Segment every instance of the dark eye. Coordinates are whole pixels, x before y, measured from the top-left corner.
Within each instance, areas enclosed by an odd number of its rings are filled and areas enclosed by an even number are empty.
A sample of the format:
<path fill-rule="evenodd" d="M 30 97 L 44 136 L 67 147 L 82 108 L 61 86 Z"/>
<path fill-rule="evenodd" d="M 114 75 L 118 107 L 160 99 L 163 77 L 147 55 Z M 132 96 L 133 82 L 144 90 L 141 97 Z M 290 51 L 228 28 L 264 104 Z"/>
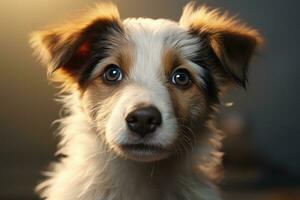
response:
<path fill-rule="evenodd" d="M 175 85 L 182 88 L 185 88 L 189 86 L 191 82 L 191 80 L 189 72 L 185 69 L 177 69 L 177 70 L 173 72 L 171 79 L 171 82 Z"/>
<path fill-rule="evenodd" d="M 122 80 L 123 76 L 121 69 L 116 65 L 115 64 L 111 64 L 107 66 L 104 72 L 103 77 L 104 80 L 109 83 L 113 83 L 112 84 Z"/>

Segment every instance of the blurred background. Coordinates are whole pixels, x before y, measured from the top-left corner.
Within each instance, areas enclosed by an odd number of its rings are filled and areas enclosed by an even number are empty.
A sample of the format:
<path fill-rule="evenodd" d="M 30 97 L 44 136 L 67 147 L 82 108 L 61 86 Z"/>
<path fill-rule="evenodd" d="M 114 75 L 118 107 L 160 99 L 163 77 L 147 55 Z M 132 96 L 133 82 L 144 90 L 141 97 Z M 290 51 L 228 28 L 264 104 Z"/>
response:
<path fill-rule="evenodd" d="M 300 86 L 298 77 L 300 73 L 299 59 L 300 17 L 299 10 L 300 0 L 202 0 L 197 3 L 228 10 L 232 15 L 236 14 L 250 25 L 260 30 L 266 41 L 265 47 L 258 57 L 253 60 L 250 70 L 250 84 L 247 92 L 240 89 L 233 92 L 226 97 L 226 101 L 235 103 L 233 107 L 221 107 L 220 124 L 226 132 L 224 166 L 225 177 L 221 183 L 225 199 L 232 200 L 239 199 L 248 200 L 300 200 L 300 130 L 299 126 L 300 112 Z M 0 93 L 1 97 L 0 110 L 0 200 L 33 200 L 37 199 L 33 192 L 33 188 L 41 178 L 40 172 L 45 169 L 49 162 L 54 159 L 56 140 L 52 134 L 55 128 L 50 125 L 58 116 L 60 105 L 53 101 L 54 94 L 58 92 L 49 85 L 46 79 L 46 71 L 34 59 L 28 43 L 28 36 L 30 32 L 44 26 L 64 19 L 70 13 L 93 5 L 96 0 L 1 0 L 0 5 Z M 188 1 L 183 0 L 112 0 L 118 5 L 122 18 L 135 17 L 170 18 L 178 21 L 183 7 Z"/>

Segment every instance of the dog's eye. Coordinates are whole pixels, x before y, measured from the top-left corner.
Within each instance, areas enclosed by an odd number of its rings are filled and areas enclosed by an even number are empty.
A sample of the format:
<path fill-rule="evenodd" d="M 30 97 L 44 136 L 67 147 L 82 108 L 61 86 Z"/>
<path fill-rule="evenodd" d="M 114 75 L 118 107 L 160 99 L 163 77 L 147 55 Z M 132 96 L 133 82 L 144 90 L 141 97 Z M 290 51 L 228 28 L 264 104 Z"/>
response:
<path fill-rule="evenodd" d="M 111 83 L 115 83 L 122 80 L 123 76 L 121 69 L 116 65 L 115 64 L 111 64 L 107 66 L 103 74 L 103 78 L 106 82 Z"/>
<path fill-rule="evenodd" d="M 179 87 L 182 88 L 186 88 L 191 84 L 191 80 L 189 72 L 185 69 L 176 69 L 178 70 L 174 71 L 171 77 L 171 81 L 174 85 Z"/>

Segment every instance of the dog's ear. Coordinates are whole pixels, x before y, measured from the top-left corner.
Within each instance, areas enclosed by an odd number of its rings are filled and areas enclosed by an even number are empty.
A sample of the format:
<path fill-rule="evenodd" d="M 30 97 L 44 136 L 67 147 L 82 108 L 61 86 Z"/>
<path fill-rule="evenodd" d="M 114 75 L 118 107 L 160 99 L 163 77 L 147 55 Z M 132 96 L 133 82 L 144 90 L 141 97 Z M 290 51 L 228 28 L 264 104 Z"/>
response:
<path fill-rule="evenodd" d="M 201 38 L 200 40 L 206 40 L 210 47 L 222 66 L 222 70 L 227 79 L 235 82 L 244 87 L 246 87 L 247 79 L 247 71 L 249 62 L 252 56 L 256 51 L 257 47 L 263 42 L 257 31 L 246 26 L 247 25 L 242 24 L 233 17 L 228 17 L 227 13 L 221 15 L 218 10 L 210 10 L 204 6 L 196 9 L 194 3 L 190 3 L 185 7 L 180 20 L 180 25 L 189 29 L 192 34 L 195 34 Z"/>
<path fill-rule="evenodd" d="M 91 55 L 91 49 L 95 42 L 110 36 L 108 35 L 113 32 L 118 32 L 122 31 L 122 27 L 121 22 L 117 8 L 111 3 L 102 3 L 97 5 L 95 9 L 91 10 L 84 15 L 78 16 L 79 20 L 69 23 L 63 24 L 57 27 L 47 29 L 43 31 L 39 31 L 35 32 L 31 35 L 30 44 L 34 48 L 35 52 L 40 59 L 48 68 L 48 73 L 51 74 L 56 71 L 61 71 L 73 78 L 75 78 L 83 71 L 83 67 L 86 61 Z"/>

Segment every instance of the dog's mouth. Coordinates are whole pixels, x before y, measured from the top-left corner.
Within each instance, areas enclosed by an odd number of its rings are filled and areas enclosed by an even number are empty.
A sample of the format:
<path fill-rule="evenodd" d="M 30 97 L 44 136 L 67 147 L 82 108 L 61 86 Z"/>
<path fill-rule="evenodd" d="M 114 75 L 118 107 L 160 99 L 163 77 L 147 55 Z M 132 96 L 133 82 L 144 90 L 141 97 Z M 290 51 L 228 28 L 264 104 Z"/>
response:
<path fill-rule="evenodd" d="M 120 145 L 120 147 L 122 151 L 126 156 L 128 158 L 133 160 L 149 162 L 149 161 L 153 161 L 160 160 L 168 156 L 170 153 L 167 149 L 161 146 L 157 145 L 141 143 L 138 143 L 134 144 L 124 144 Z"/>
<path fill-rule="evenodd" d="M 139 144 L 125 144 L 121 146 L 122 148 L 123 149 L 128 150 L 145 151 L 165 151 L 165 149 L 160 146 L 156 145 L 147 144 L 141 143 L 137 143 Z"/>

